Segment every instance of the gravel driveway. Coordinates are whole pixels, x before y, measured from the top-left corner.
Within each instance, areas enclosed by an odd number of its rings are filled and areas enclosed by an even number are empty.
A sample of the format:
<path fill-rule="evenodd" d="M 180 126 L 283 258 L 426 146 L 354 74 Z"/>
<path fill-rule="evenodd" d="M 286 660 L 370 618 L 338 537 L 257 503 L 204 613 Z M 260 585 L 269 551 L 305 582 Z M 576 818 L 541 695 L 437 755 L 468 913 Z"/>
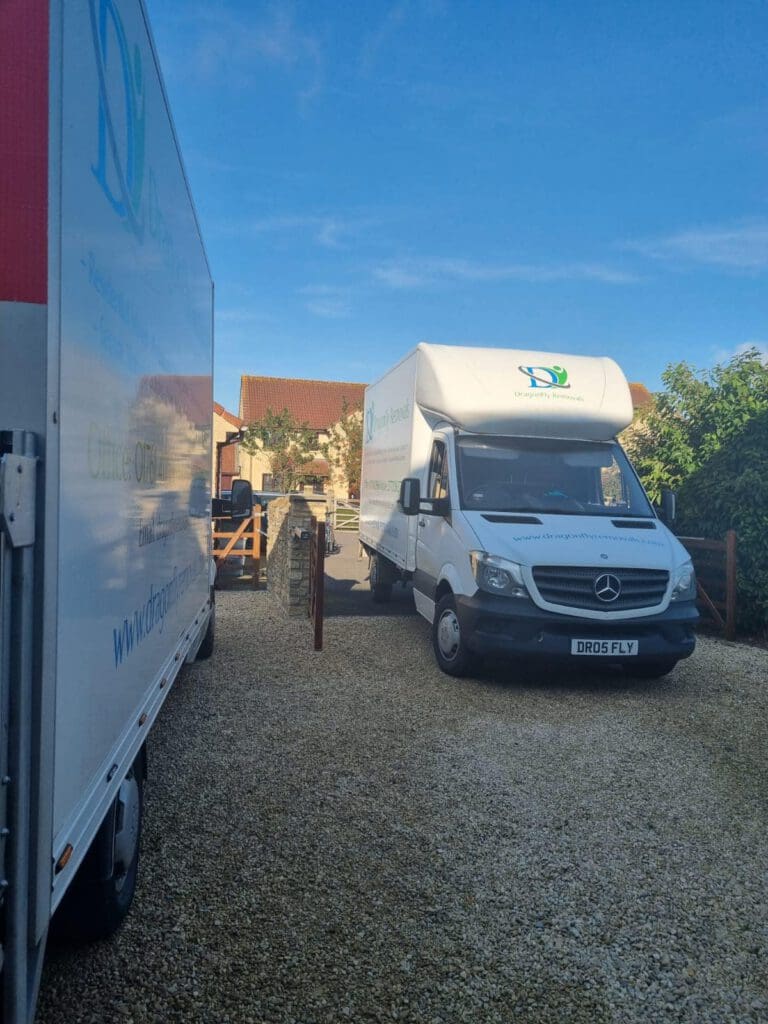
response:
<path fill-rule="evenodd" d="M 286 624 L 265 593 L 220 593 L 217 654 L 211 663 L 188 669 L 172 692 L 152 737 L 141 882 L 134 910 L 114 940 L 82 951 L 53 951 L 45 968 L 39 1022 L 287 1022 L 387 1021 L 440 1022 L 768 1022 L 768 783 L 767 758 L 768 652 L 704 639 L 693 657 L 664 682 L 635 682 L 616 676 L 567 676 L 561 671 L 455 680 L 441 675 L 433 663 L 426 624 L 419 618 L 334 618 L 326 623 L 326 651 L 312 653 L 308 623 Z"/>

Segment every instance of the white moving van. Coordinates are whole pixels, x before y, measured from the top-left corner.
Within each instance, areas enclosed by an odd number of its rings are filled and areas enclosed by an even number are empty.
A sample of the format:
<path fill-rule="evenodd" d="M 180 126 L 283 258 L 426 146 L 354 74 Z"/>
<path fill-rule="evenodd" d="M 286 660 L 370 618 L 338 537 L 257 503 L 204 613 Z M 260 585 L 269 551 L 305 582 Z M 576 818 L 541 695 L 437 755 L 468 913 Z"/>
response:
<path fill-rule="evenodd" d="M 394 582 L 412 580 L 416 609 L 432 624 L 434 653 L 442 670 L 460 676 L 470 669 L 474 656 L 487 654 L 618 663 L 638 676 L 663 676 L 695 649 L 696 583 L 689 555 L 663 522 L 674 517 L 674 495 L 667 493 L 661 518 L 653 508 L 615 436 L 632 421 L 633 409 L 628 383 L 614 360 L 537 352 L 421 344 L 365 392 L 360 540 L 371 557 L 371 588 L 374 601 L 388 600 Z"/>
<path fill-rule="evenodd" d="M 141 0 L 4 0 L 0 5 L 0 61 L 5 85 L 0 130 L 0 711 L 0 1016 L 5 1024 L 26 1024 L 32 1020 L 49 923 L 83 939 L 115 930 L 131 904 L 137 873 L 148 734 L 184 661 L 211 653 L 213 638 L 210 496 L 212 408 L 212 282 Z"/>

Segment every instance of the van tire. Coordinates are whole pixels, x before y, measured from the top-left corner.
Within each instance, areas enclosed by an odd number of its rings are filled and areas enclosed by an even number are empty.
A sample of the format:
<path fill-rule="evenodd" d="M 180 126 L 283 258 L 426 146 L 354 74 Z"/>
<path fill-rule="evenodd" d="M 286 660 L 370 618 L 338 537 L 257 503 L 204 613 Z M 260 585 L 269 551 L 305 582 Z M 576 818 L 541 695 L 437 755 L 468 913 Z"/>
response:
<path fill-rule="evenodd" d="M 215 603 L 212 603 L 207 629 L 197 653 L 195 657 L 196 662 L 209 659 L 212 655 L 214 651 L 215 641 Z"/>
<path fill-rule="evenodd" d="M 388 571 L 389 563 L 381 556 L 374 553 L 371 557 L 369 576 L 369 583 L 373 602 L 378 604 L 390 602 L 393 585 L 390 571 Z"/>
<path fill-rule="evenodd" d="M 128 772 L 112 805 L 52 920 L 52 937 L 55 942 L 87 943 L 107 938 L 117 931 L 129 910 L 136 890 L 143 811 L 144 764 L 142 751 Z M 104 864 L 109 864 L 111 869 L 105 878 Z"/>
<path fill-rule="evenodd" d="M 632 664 L 624 664 L 625 673 L 642 679 L 657 679 L 662 678 L 672 672 L 677 663 L 677 659 L 665 659 L 663 660 Z"/>
<path fill-rule="evenodd" d="M 453 593 L 447 593 L 438 602 L 435 613 L 432 630 L 433 648 L 438 665 L 442 671 L 451 676 L 462 677 L 470 671 L 475 657 L 468 648 L 457 610 Z"/>

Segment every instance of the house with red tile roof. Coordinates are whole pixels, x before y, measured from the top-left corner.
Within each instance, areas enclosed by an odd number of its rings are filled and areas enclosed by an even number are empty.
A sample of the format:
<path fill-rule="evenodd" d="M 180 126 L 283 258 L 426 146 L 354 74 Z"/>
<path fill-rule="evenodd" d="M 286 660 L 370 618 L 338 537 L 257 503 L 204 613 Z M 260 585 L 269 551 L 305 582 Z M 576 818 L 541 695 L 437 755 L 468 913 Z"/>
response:
<path fill-rule="evenodd" d="M 243 375 L 241 381 L 239 417 L 228 416 L 238 424 L 246 426 L 263 419 L 269 409 L 275 414 L 287 410 L 298 423 L 305 423 L 316 433 L 318 446 L 315 459 L 306 466 L 304 481 L 316 491 L 326 490 L 330 484 L 338 496 L 347 496 L 347 482 L 337 470 L 329 465 L 319 447 L 328 441 L 332 431 L 342 418 L 345 408 L 362 408 L 365 388 L 364 383 Z M 250 455 L 240 448 L 237 455 L 237 464 L 242 476 L 251 480 L 255 490 L 274 490 L 267 454 Z"/>
<path fill-rule="evenodd" d="M 246 375 L 242 375 L 238 417 L 214 402 L 214 449 L 226 436 L 264 418 L 268 410 L 276 413 L 287 409 L 297 422 L 306 424 L 317 433 L 319 446 L 327 441 L 333 428 L 341 419 L 345 407 L 362 409 L 366 384 L 360 383 Z M 255 490 L 274 490 L 268 457 L 264 454 L 249 455 L 237 445 L 222 447 L 219 467 L 222 489 L 228 489 L 234 476 L 250 479 Z M 346 494 L 347 483 L 329 465 L 318 448 L 317 457 L 307 466 L 305 482 L 319 491 L 331 483 L 337 495 Z M 634 408 L 637 412 L 653 401 L 652 395 L 643 383 L 629 383 Z"/>
<path fill-rule="evenodd" d="M 653 402 L 653 397 L 650 391 L 644 384 L 632 381 L 629 385 L 633 406 L 635 412 L 647 406 Z"/>
<path fill-rule="evenodd" d="M 240 404 L 240 418 L 247 423 L 257 422 L 263 418 L 268 410 L 276 413 L 286 408 L 298 423 L 306 422 L 311 429 L 326 433 L 342 416 L 345 403 L 349 407 L 362 407 L 366 384 L 359 383 L 243 375 L 241 379 Z"/>
<path fill-rule="evenodd" d="M 241 430 L 244 425 L 241 420 L 218 402 L 213 403 L 212 454 L 213 464 L 212 469 L 213 491 L 217 493 L 231 488 L 232 480 L 240 475 L 239 455 L 237 444 L 228 444 L 224 443 Z"/>

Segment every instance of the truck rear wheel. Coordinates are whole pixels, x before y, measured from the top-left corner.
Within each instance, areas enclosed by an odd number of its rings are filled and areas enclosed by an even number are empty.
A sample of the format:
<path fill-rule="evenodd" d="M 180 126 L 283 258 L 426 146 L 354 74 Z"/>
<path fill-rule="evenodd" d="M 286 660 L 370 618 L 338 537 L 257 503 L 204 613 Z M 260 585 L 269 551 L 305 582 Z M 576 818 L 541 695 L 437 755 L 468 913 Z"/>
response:
<path fill-rule="evenodd" d="M 391 599 L 393 583 L 388 561 L 377 554 L 371 555 L 369 581 L 372 598 L 374 603 L 386 603 Z"/>
<path fill-rule="evenodd" d="M 436 607 L 432 633 L 434 653 L 438 664 L 442 671 L 450 675 L 458 677 L 466 675 L 470 669 L 474 659 L 472 653 L 468 648 L 457 611 L 455 599 L 451 592 L 441 598 Z"/>
<path fill-rule="evenodd" d="M 143 810 L 144 763 L 142 752 L 122 782 L 115 800 L 53 919 L 52 928 L 54 940 L 74 942 L 90 942 L 109 937 L 118 929 L 130 908 L 136 889 Z"/>
<path fill-rule="evenodd" d="M 209 659 L 212 655 L 214 651 L 215 639 L 215 605 L 213 602 L 206 632 L 197 653 L 195 657 L 195 661 L 205 660 Z"/>

